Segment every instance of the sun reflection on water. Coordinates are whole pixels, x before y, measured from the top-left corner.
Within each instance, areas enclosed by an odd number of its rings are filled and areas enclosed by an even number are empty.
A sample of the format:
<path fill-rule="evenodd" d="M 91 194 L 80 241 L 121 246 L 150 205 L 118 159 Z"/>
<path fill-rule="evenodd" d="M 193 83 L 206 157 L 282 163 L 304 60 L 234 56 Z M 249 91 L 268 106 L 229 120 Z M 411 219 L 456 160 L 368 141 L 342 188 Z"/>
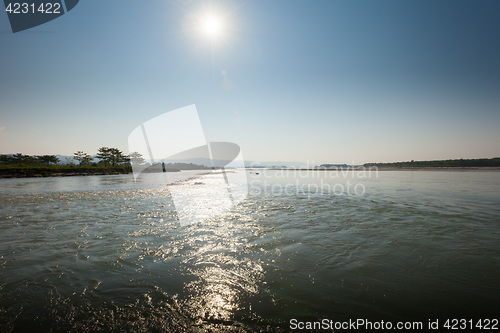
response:
<path fill-rule="evenodd" d="M 185 284 L 184 289 L 189 296 L 186 300 L 186 306 L 193 311 L 192 315 L 201 322 L 216 323 L 220 322 L 224 323 L 233 322 L 235 312 L 251 308 L 247 301 L 248 295 L 258 294 L 263 278 L 263 269 L 260 260 L 251 259 L 251 253 L 248 248 L 248 240 L 243 238 L 242 229 L 246 229 L 250 226 L 243 223 L 234 223 L 227 219 L 220 218 L 197 228 L 190 228 L 190 234 L 188 247 L 192 247 L 191 255 L 184 259 L 182 263 L 187 269 L 187 274 L 192 276 L 191 282 Z"/>

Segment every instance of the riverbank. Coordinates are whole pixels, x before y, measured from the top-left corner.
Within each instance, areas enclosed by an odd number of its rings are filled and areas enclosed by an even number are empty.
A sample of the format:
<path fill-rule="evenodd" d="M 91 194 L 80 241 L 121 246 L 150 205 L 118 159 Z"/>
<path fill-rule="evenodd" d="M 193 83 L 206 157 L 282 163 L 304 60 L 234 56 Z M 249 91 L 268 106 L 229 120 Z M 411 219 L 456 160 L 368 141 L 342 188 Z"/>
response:
<path fill-rule="evenodd" d="M 371 166 L 362 166 L 358 167 L 332 168 L 268 168 L 248 168 L 246 169 L 257 173 L 261 170 L 268 170 L 279 171 L 283 170 L 306 171 L 366 171 L 370 170 L 375 171 L 375 170 L 380 171 L 433 171 L 440 170 L 444 171 L 477 170 L 500 170 L 500 167 L 389 167 L 381 166 L 383 167 Z"/>
<path fill-rule="evenodd" d="M 23 178 L 32 177 L 36 178 L 51 177 L 91 176 L 92 175 L 111 175 L 128 174 L 132 173 L 131 167 L 127 166 L 103 167 L 66 165 L 68 166 L 49 166 L 45 167 L 31 166 L 20 166 L 4 165 L 0 167 L 0 179 L 5 178 Z M 372 166 L 370 167 L 332 168 L 285 168 L 281 169 L 277 168 L 264 169 L 260 168 L 247 168 L 248 171 L 258 173 L 263 170 L 283 171 L 281 170 L 310 171 L 368 171 L 366 170 L 377 171 L 456 171 L 479 170 L 500 170 L 500 167 L 398 167 L 378 167 Z M 181 170 L 168 169 L 167 172 L 177 172 Z M 162 172 L 157 170 L 149 170 L 149 172 Z"/>
<path fill-rule="evenodd" d="M 127 174 L 132 172 L 132 168 L 129 166 L 115 166 L 111 167 L 99 166 L 77 166 L 73 165 L 53 166 L 45 166 L 1 165 L 0 168 L 0 178 L 15 178 L 38 177 L 57 177 L 76 176 L 99 175 L 108 175 Z"/>
<path fill-rule="evenodd" d="M 446 171 L 454 171 L 477 170 L 500 170 L 500 167 L 378 167 L 379 172 L 380 171 L 441 171 L 439 170 Z"/>

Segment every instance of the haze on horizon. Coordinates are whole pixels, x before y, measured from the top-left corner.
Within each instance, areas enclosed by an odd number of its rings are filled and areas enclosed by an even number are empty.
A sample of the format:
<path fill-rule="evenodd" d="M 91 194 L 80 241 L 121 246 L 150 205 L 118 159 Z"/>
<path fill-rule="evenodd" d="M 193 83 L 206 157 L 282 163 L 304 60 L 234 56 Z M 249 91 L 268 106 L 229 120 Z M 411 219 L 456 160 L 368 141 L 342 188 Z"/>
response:
<path fill-rule="evenodd" d="M 49 154 L 71 155 L 79 149 L 93 155 L 101 146 L 116 147 L 126 152 L 128 134 L 140 124 L 158 115 L 195 103 L 208 141 L 227 141 L 239 144 L 246 160 L 360 164 L 370 162 L 500 157 L 500 1 L 438 1 L 305 1 L 201 1 L 197 2 L 153 0 L 146 2 L 111 0 L 103 2 L 82 1 L 67 15 L 28 31 L 12 34 L 6 13 L 0 13 L 0 153 Z"/>

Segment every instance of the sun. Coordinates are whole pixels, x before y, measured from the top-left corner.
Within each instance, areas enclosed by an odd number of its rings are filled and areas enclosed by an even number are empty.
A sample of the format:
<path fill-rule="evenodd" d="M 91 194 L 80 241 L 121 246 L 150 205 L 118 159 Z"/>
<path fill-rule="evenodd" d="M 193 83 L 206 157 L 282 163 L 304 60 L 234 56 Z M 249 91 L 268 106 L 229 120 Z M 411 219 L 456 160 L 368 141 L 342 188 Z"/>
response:
<path fill-rule="evenodd" d="M 182 25 L 183 25 L 182 29 L 187 39 L 194 42 L 197 46 L 206 49 L 208 47 L 213 51 L 221 51 L 227 48 L 234 40 L 235 25 L 231 13 L 225 10 L 218 8 L 203 7 L 188 13 L 188 14 L 184 19 Z"/>
<path fill-rule="evenodd" d="M 217 38 L 222 34 L 223 30 L 223 23 L 221 19 L 216 16 L 212 15 L 208 15 L 202 19 L 200 28 L 202 33 L 206 36 L 212 39 Z"/>

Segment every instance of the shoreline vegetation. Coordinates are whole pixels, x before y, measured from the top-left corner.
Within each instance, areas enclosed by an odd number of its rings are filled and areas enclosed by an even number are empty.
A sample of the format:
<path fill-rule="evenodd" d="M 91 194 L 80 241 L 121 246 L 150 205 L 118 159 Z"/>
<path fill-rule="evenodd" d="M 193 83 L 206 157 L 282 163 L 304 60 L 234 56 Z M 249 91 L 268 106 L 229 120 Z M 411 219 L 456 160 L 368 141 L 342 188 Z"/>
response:
<path fill-rule="evenodd" d="M 95 175 L 108 175 L 127 174 L 132 172 L 131 166 L 116 166 L 112 167 L 110 166 L 106 167 L 102 166 L 88 166 L 66 165 L 42 166 L 18 165 L 0 165 L 0 178 L 13 178 L 36 177 L 53 177 L 72 176 Z"/>
<path fill-rule="evenodd" d="M 19 153 L 15 154 L 0 154 L 0 178 L 50 177 L 75 176 L 102 175 L 109 175 L 128 174 L 133 172 L 132 165 L 141 165 L 143 169 L 141 173 L 178 172 L 182 170 L 204 170 L 213 168 L 202 165 L 190 163 L 176 162 L 164 164 L 165 163 L 157 163 L 151 164 L 145 161 L 141 154 L 134 152 L 128 155 L 115 148 L 101 147 L 96 155 L 92 156 L 82 151 L 78 151 L 74 154 L 73 159 L 75 163 L 60 164 L 60 160 L 57 156 L 53 155 L 32 156 Z"/>
<path fill-rule="evenodd" d="M 94 157 L 80 151 L 76 152 L 73 157 L 78 164 L 71 164 L 59 165 L 59 159 L 54 155 L 32 156 L 20 154 L 0 155 L 0 178 L 49 177 L 128 174 L 132 172 L 132 164 L 137 163 L 143 165 L 147 164 L 139 153 L 132 153 L 126 156 L 119 149 L 102 147 Z M 286 169 L 318 171 L 376 169 L 380 171 L 443 170 L 500 170 L 500 158 L 483 159 L 466 159 L 400 162 L 386 163 L 367 163 L 363 165 L 331 164 L 324 164 L 314 167 L 303 168 L 269 167 L 270 170 L 281 170 Z M 213 168 L 202 165 L 178 162 L 165 164 L 157 163 L 150 165 L 141 172 L 147 173 L 168 172 L 178 172 L 182 170 L 208 170 Z M 247 167 L 251 170 L 257 170 L 262 168 Z"/>
<path fill-rule="evenodd" d="M 357 171 L 369 169 L 376 169 L 380 171 L 389 171 L 434 170 L 500 170 L 500 158 L 492 158 L 488 159 L 466 159 L 419 161 L 413 161 L 385 163 L 366 163 L 362 165 L 332 164 L 323 164 L 319 166 L 298 168 L 276 167 L 270 167 L 269 170 L 281 170 L 286 169 L 293 170 L 316 171 L 350 170 Z M 262 169 L 262 167 L 248 168 L 256 170 Z"/>
<path fill-rule="evenodd" d="M 51 177 L 81 176 L 98 175 L 110 175 L 129 174 L 133 172 L 131 164 L 125 165 L 108 166 L 92 165 L 81 166 L 77 165 L 60 165 L 42 166 L 24 165 L 0 165 L 0 178 Z M 142 173 L 179 172 L 183 170 L 212 170 L 212 168 L 201 165 L 190 163 L 170 163 L 166 164 L 164 169 L 162 163 L 156 163 L 148 167 L 141 172 Z"/>
<path fill-rule="evenodd" d="M 18 165 L 0 165 L 0 178 L 4 178 L 47 177 L 85 176 L 96 175 L 110 175 L 129 174 L 133 171 L 131 165 L 107 166 L 92 166 L 64 165 L 42 166 Z M 162 165 L 158 163 L 142 171 L 142 173 L 178 172 L 185 170 L 212 170 L 212 168 L 207 167 L 190 163 L 180 163 L 168 164 L 164 172 L 162 169 Z M 178 168 L 173 168 L 172 166 L 176 166 Z"/>
<path fill-rule="evenodd" d="M 376 167 L 382 170 L 385 169 L 496 169 L 500 168 L 500 156 L 495 158 L 469 159 L 457 159 L 425 161 L 415 161 L 384 163 L 367 163 L 362 166 L 366 167 Z"/>

